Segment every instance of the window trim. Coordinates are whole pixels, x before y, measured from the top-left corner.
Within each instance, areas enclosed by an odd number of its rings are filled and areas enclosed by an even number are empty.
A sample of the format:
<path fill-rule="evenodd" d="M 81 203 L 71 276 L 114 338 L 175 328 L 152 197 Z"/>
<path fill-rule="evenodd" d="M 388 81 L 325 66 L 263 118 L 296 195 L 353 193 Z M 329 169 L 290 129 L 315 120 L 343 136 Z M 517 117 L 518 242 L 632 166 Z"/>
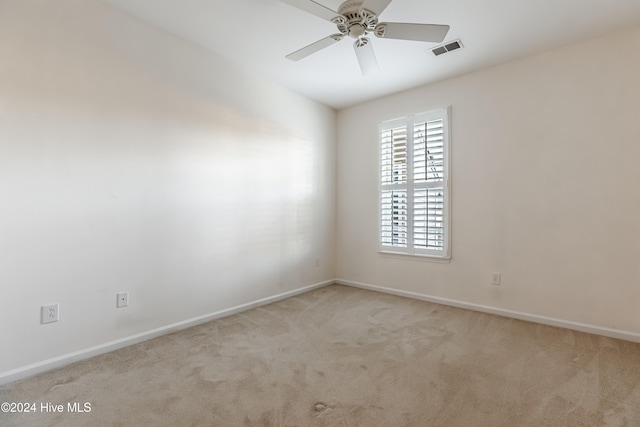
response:
<path fill-rule="evenodd" d="M 383 121 L 378 125 L 378 219 L 377 223 L 378 233 L 378 253 L 411 258 L 416 258 L 435 261 L 447 261 L 451 259 L 451 134 L 451 107 L 446 107 L 404 117 Z M 443 119 L 443 140 L 444 166 L 442 186 L 444 192 L 443 203 L 444 241 L 443 250 L 417 248 L 413 247 L 413 202 L 412 197 L 414 189 L 433 187 L 433 184 L 423 183 L 416 184 L 413 180 L 413 134 L 414 124 L 439 119 Z M 407 236 L 408 241 L 406 247 L 383 245 L 382 232 L 382 199 L 383 191 L 395 189 L 399 190 L 406 189 L 408 202 Z M 407 184 L 382 184 L 382 133 L 387 130 L 394 129 L 403 126 L 407 126 L 407 135 L 412 134 L 407 139 Z"/>

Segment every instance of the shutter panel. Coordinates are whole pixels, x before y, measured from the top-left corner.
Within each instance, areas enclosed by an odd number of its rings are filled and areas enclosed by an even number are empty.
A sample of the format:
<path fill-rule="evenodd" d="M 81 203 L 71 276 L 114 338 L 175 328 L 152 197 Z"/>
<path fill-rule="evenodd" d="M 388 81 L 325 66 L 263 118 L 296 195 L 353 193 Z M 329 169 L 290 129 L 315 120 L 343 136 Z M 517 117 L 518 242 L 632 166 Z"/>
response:
<path fill-rule="evenodd" d="M 407 128 L 405 126 L 382 131 L 381 136 L 381 179 L 383 184 L 406 183 L 407 179 Z"/>
<path fill-rule="evenodd" d="M 417 248 L 435 250 L 444 250 L 444 188 L 425 188 L 414 190 L 413 217 L 413 236 L 414 246 Z"/>
<path fill-rule="evenodd" d="M 408 213 L 407 194 L 406 190 L 391 190 L 387 191 L 382 191 L 381 198 L 381 244 L 389 246 L 406 247 L 408 234 Z"/>
<path fill-rule="evenodd" d="M 438 119 L 422 123 L 415 124 L 414 128 L 413 151 L 414 182 L 435 182 L 442 181 L 444 177 L 444 124 L 442 119 Z"/>

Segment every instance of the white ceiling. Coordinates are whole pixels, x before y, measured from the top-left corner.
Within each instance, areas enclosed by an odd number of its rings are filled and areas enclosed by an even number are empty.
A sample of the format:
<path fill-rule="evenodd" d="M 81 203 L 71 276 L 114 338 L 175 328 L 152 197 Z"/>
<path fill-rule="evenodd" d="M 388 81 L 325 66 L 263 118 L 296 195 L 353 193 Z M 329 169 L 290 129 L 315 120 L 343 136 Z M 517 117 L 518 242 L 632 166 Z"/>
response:
<path fill-rule="evenodd" d="M 156 25 L 177 36 L 207 49 L 304 95 L 337 109 L 406 89 L 618 29 L 640 23 L 640 0 L 394 0 L 380 16 L 380 21 L 448 24 L 451 28 L 445 40 L 461 39 L 464 48 L 436 58 L 429 50 L 436 44 L 371 38 L 381 70 L 374 75 L 362 77 L 350 39 L 346 39 L 299 62 L 288 61 L 285 55 L 338 31 L 333 24 L 276 0 L 101 0 L 146 22 Z M 315 0 L 336 11 L 342 0 Z M 629 52 L 637 56 L 640 52 Z"/>

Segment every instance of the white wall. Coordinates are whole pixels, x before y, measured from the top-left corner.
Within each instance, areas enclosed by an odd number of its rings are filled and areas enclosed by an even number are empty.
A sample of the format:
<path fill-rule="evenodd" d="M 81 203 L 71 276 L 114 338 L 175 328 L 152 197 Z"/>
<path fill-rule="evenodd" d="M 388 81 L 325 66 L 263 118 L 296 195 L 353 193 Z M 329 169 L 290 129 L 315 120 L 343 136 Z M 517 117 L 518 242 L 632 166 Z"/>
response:
<path fill-rule="evenodd" d="M 0 281 L 2 308 L 0 312 L 0 376 L 93 347 L 322 282 L 334 278 L 335 182 L 335 111 L 236 69 L 224 60 L 100 4 L 79 0 L 0 0 Z M 40 326 L 41 304 L 60 303 L 60 322 Z M 116 291 L 130 291 L 130 307 L 115 309 Z"/>
<path fill-rule="evenodd" d="M 640 334 L 640 107 L 640 26 L 619 32 L 461 76 L 340 111 L 338 115 L 337 275 L 342 281 L 488 307 Z M 411 260 L 377 254 L 377 126 L 380 121 L 451 105 L 452 113 L 452 262 L 440 263 Z M 502 272 L 503 285 L 497 288 L 489 283 L 493 271 Z"/>

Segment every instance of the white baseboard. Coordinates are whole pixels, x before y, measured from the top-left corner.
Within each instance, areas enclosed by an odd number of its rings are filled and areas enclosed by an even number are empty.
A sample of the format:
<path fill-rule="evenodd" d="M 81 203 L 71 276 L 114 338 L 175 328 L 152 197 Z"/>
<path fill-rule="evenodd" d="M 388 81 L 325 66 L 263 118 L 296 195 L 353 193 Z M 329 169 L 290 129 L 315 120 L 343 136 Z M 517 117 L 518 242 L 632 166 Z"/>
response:
<path fill-rule="evenodd" d="M 103 354 L 174 332 L 275 302 L 316 289 L 333 284 L 345 285 L 388 294 L 430 302 L 522 320 L 594 334 L 628 341 L 640 343 L 640 334 L 636 333 L 547 317 L 466 302 L 384 287 L 339 278 L 321 282 L 216 312 L 206 315 L 171 324 L 155 329 L 60 356 L 12 370 L 0 373 L 0 386 L 23 379 L 82 360 Z"/>
<path fill-rule="evenodd" d="M 332 279 L 261 299 L 220 311 L 175 323 L 113 341 L 77 351 L 5 372 L 0 373 L 0 385 L 6 384 L 23 379 L 82 360 L 106 353 L 139 343 L 164 335 L 235 314 L 275 302 L 335 283 Z"/>
<path fill-rule="evenodd" d="M 405 291 L 373 285 L 337 278 L 334 283 L 389 294 L 446 305 L 481 312 L 542 324 L 574 330 L 633 342 L 640 343 L 640 334 L 631 332 L 575 322 L 520 312 L 444 298 L 431 296 L 413 292 Z"/>

